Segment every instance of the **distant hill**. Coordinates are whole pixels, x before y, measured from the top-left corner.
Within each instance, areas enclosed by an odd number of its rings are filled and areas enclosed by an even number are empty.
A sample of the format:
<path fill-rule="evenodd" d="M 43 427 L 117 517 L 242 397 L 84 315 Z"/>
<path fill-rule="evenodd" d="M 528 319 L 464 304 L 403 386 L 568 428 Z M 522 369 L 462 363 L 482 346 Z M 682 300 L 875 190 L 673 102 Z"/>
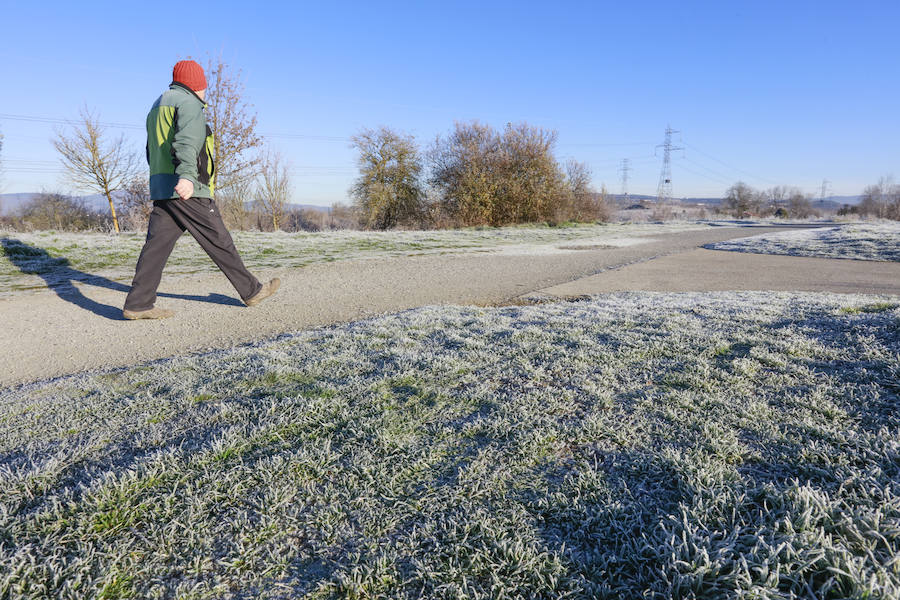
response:
<path fill-rule="evenodd" d="M 8 215 L 15 214 L 22 207 L 34 198 L 41 194 L 33 191 L 33 193 L 16 193 L 0 194 L 0 215 Z M 861 200 L 861 196 L 830 196 L 823 200 L 813 199 L 812 204 L 814 208 L 827 211 L 834 211 L 844 205 L 857 205 Z M 628 194 L 627 201 L 622 194 L 610 194 L 610 198 L 621 207 L 656 202 L 656 196 L 636 194 Z M 109 209 L 107 199 L 103 195 L 95 194 L 81 197 L 89 208 L 99 212 L 107 213 Z M 700 204 L 714 206 L 722 204 L 722 198 L 702 198 L 687 197 L 674 199 L 685 204 Z M 287 210 L 314 210 L 330 214 L 332 207 L 306 204 L 289 204 Z M 248 209 L 252 207 L 252 203 L 247 202 Z"/>
<path fill-rule="evenodd" d="M 302 210 L 306 209 L 319 211 L 327 214 L 331 214 L 331 206 L 324 206 L 305 204 L 292 204 L 287 204 L 286 210 Z M 245 205 L 249 211 L 253 206 L 253 202 L 246 202 Z"/>
<path fill-rule="evenodd" d="M 33 199 L 42 194 L 34 191 L 33 193 L 16 193 L 0 194 L 0 215 L 9 215 L 14 214 Z M 109 207 L 108 202 L 105 196 L 98 194 L 86 196 L 74 196 L 83 200 L 86 206 L 94 211 L 103 212 L 109 212 Z"/>
<path fill-rule="evenodd" d="M 817 199 L 810 199 L 814 208 L 826 210 L 835 210 L 844 205 L 856 205 L 860 203 L 862 197 L 858 195 L 854 196 L 831 196 L 827 197 L 823 200 Z M 673 200 L 686 204 L 720 205 L 724 198 L 697 197 L 686 197 L 682 198 L 676 198 Z M 656 196 L 633 194 L 629 194 L 627 204 L 637 204 L 656 201 Z M 619 194 L 609 195 L 615 201 L 621 205 L 626 204 L 624 196 Z"/>
<path fill-rule="evenodd" d="M 699 197 L 695 198 L 689 197 L 680 199 L 681 202 L 685 204 L 692 204 L 715 205 L 720 205 L 724 199 L 720 198 L 705 198 Z"/>
<path fill-rule="evenodd" d="M 856 205 L 860 203 L 862 199 L 862 195 L 856 195 L 852 196 L 830 196 L 825 199 L 826 202 L 833 202 L 840 206 L 845 204 L 850 205 Z"/>

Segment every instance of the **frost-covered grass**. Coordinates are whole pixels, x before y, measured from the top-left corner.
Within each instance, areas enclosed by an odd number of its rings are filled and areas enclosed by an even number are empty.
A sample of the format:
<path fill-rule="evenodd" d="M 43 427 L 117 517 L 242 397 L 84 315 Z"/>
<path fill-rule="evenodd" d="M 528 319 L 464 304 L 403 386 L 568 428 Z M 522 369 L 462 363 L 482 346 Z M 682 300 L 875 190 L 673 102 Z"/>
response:
<path fill-rule="evenodd" d="M 581 302 L 489 309 L 434 306 L 339 327 L 309 331 L 252 346 L 147 364 L 136 368 L 76 376 L 0 392 L 0 598 L 900 598 L 900 299 L 888 297 L 754 293 L 683 294 L 621 294 Z"/>
<path fill-rule="evenodd" d="M 900 261 L 900 223 L 858 223 L 813 229 L 764 234 L 709 244 L 705 247 L 711 249 L 754 253 L 881 261 Z"/>
<path fill-rule="evenodd" d="M 667 224 L 613 224 L 575 225 L 555 227 L 540 226 L 424 231 L 395 231 L 383 232 L 337 231 L 314 233 L 296 233 L 234 232 L 233 237 L 245 263 L 252 269 L 275 269 L 301 267 L 309 264 L 351 259 L 442 253 L 478 252 L 514 249 L 521 252 L 579 250 L 571 247 L 559 249 L 558 245 L 591 245 L 620 246 L 635 242 L 633 237 L 705 228 L 709 225 L 683 222 Z M 119 235 L 100 233 L 70 233 L 49 231 L 29 233 L 0 231 L 0 293 L 43 287 L 99 275 L 125 281 L 130 279 L 145 237 L 144 233 L 124 233 Z M 166 274 L 204 272 L 215 268 L 198 244 L 186 234 L 176 247 L 166 266 Z"/>

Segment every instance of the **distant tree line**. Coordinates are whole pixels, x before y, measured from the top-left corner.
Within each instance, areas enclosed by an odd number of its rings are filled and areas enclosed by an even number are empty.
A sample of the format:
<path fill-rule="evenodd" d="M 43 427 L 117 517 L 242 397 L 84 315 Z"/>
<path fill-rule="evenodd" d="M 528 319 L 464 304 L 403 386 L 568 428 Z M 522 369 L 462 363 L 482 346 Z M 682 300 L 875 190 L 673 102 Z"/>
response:
<path fill-rule="evenodd" d="M 740 218 L 757 217 L 786 217 L 802 219 L 819 216 L 818 212 L 813 208 L 812 197 L 796 187 L 790 186 L 777 186 L 764 190 L 759 190 L 739 180 L 727 190 L 721 206 L 721 212 Z"/>
<path fill-rule="evenodd" d="M 778 186 L 764 190 L 758 190 L 742 182 L 737 182 L 727 190 L 720 211 L 739 218 L 756 217 L 787 217 L 800 219 L 821 216 L 815 208 L 812 196 L 804 193 L 798 188 L 790 186 Z M 837 215 L 856 215 L 873 218 L 900 220 L 900 186 L 889 177 L 882 177 L 877 184 L 867 186 L 858 205 L 845 205 L 837 210 Z"/>
<path fill-rule="evenodd" d="M 497 226 L 523 223 L 608 220 L 612 210 L 605 194 L 596 192 L 590 186 L 590 171 L 585 164 L 574 161 L 561 165 L 554 156 L 557 133 L 525 124 L 508 125 L 501 132 L 486 124 L 474 121 L 456 124 L 447 136 L 438 136 L 426 150 L 421 150 L 413 137 L 386 127 L 363 130 L 352 138 L 352 145 L 358 152 L 359 175 L 350 191 L 361 225 L 366 228 L 385 229 L 396 227 L 445 227 L 482 225 Z"/>
<path fill-rule="evenodd" d="M 69 195 L 59 191 L 43 191 L 9 214 L 0 217 L 0 228 L 22 231 L 47 230 L 72 231 L 96 231 L 115 232 L 111 213 L 106 210 L 100 210 L 88 204 L 83 197 Z M 357 215 L 350 205 L 334 204 L 330 208 L 312 209 L 286 208 L 278 213 L 279 231 L 318 231 L 334 229 L 354 229 L 359 227 Z M 146 178 L 140 176 L 114 195 L 120 231 L 145 231 L 152 206 L 146 188 Z M 272 217 L 255 204 L 249 204 L 243 212 L 241 224 L 232 225 L 233 229 L 273 231 Z M 226 222 L 230 221 L 230 216 L 223 214 Z"/>
<path fill-rule="evenodd" d="M 844 214 L 855 212 L 863 216 L 885 219 L 900 220 L 900 184 L 895 183 L 891 177 L 882 177 L 877 184 L 871 185 L 866 187 L 859 205 L 855 207 L 844 207 Z"/>

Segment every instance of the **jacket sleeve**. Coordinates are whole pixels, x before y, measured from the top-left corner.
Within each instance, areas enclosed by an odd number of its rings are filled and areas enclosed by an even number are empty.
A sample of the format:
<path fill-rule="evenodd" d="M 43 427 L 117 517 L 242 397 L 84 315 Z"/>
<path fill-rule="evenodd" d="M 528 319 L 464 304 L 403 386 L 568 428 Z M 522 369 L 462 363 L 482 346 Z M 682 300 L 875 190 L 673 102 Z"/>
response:
<path fill-rule="evenodd" d="M 206 120 L 201 108 L 188 105 L 179 107 L 176 113 L 175 131 L 172 146 L 174 156 L 175 174 L 182 178 L 189 180 L 194 184 L 195 188 L 199 186 L 198 157 L 206 138 Z"/>

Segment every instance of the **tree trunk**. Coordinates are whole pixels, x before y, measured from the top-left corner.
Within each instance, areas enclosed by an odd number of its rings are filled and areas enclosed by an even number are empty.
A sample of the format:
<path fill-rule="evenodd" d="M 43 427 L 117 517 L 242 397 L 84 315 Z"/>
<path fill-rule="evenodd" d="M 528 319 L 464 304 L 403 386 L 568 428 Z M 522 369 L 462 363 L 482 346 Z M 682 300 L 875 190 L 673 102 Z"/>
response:
<path fill-rule="evenodd" d="M 115 231 L 118 234 L 120 231 L 116 213 L 113 201 L 111 197 L 111 193 L 107 190 L 105 191 L 109 203 Z"/>

